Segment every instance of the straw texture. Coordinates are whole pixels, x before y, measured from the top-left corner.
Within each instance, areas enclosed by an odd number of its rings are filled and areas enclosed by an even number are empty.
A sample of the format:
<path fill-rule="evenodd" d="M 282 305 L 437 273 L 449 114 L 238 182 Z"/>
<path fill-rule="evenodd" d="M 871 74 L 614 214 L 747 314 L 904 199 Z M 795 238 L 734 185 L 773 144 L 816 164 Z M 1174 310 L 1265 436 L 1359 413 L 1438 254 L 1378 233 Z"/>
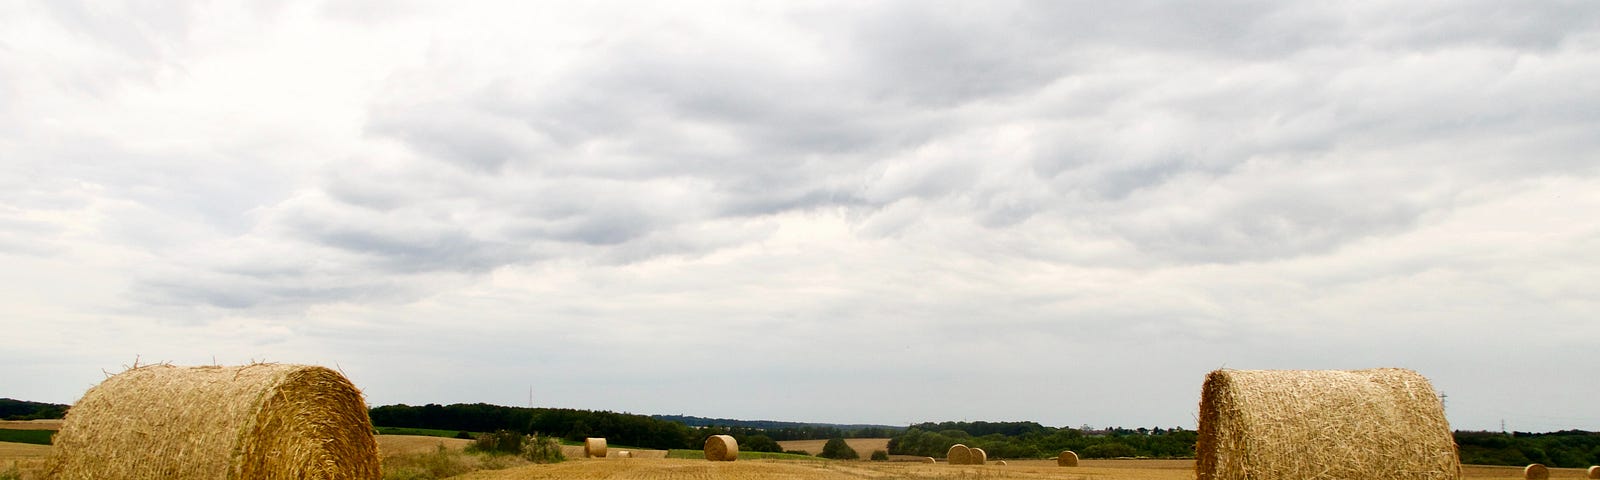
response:
<path fill-rule="evenodd" d="M 70 410 L 54 441 L 56 450 L 50 460 L 51 477 L 58 480 L 95 479 L 267 479 L 371 480 L 379 478 L 379 457 L 362 394 L 341 374 L 318 366 L 259 364 L 234 367 L 177 367 L 165 364 L 132 368 L 90 389 Z"/>
<path fill-rule="evenodd" d="M 1074 467 L 1078 466 L 1079 458 L 1075 452 L 1069 450 L 1061 452 L 1058 458 L 1058 466 L 1065 467 Z"/>
<path fill-rule="evenodd" d="M 1379 369 L 1348 371 L 1268 370 L 1248 371 L 1221 369 L 1208 374 L 1201 397 L 1196 469 L 1198 480 L 1283 479 L 1451 480 L 1460 479 L 1460 463 L 1440 399 L 1425 377 L 1406 369 Z"/>
<path fill-rule="evenodd" d="M 733 461 L 737 459 L 738 455 L 738 446 L 736 441 L 732 436 L 726 435 L 713 435 L 707 438 L 704 448 L 706 459 L 712 461 Z"/>
<path fill-rule="evenodd" d="M 986 452 L 983 449 L 974 447 L 969 448 L 970 455 L 969 464 L 976 465 L 982 465 L 986 464 L 987 460 Z"/>
<path fill-rule="evenodd" d="M 1529 465 L 1524 468 L 1524 478 L 1527 480 L 1548 480 L 1550 477 L 1550 473 L 1548 468 L 1541 464 L 1535 463 Z"/>
<path fill-rule="evenodd" d="M 951 446 L 947 452 L 947 462 L 951 465 L 964 465 L 971 464 L 972 454 L 970 449 L 963 444 L 956 444 Z"/>
<path fill-rule="evenodd" d="M 1587 479 L 1600 479 L 1600 466 L 1590 466 L 1587 471 Z"/>
<path fill-rule="evenodd" d="M 590 437 L 585 439 L 584 446 L 584 450 L 586 458 L 605 458 L 607 455 L 607 443 L 605 438 Z"/>

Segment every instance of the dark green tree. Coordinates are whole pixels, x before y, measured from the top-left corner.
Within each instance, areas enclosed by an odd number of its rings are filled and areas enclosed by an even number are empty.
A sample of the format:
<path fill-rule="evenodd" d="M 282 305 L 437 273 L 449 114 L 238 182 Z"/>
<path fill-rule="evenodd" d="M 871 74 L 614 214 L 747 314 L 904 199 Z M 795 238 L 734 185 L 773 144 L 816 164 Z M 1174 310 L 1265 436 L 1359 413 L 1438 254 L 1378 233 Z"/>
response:
<path fill-rule="evenodd" d="M 833 459 L 848 460 L 854 460 L 859 459 L 859 454 L 851 447 L 846 443 L 842 437 L 836 437 L 828 440 L 824 445 L 820 457 Z"/>

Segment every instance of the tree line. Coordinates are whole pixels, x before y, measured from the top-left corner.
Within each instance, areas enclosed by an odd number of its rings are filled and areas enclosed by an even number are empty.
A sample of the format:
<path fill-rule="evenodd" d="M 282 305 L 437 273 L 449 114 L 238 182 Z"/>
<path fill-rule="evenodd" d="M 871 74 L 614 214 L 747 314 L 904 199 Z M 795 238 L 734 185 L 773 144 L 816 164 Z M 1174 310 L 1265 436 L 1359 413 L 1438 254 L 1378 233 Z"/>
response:
<path fill-rule="evenodd" d="M 1169 429 L 1156 428 L 1088 430 L 1046 427 L 1032 422 L 942 422 L 917 424 L 891 439 L 888 453 L 896 454 L 941 457 L 956 443 L 982 448 L 993 458 L 1049 458 L 1071 449 L 1083 458 L 1144 457 L 1155 458 L 1190 458 L 1194 456 L 1197 432 L 1176 427 Z M 1577 430 L 1567 430 L 1549 433 L 1453 432 L 1463 464 L 1520 466 L 1537 462 L 1554 467 L 1580 468 L 1600 464 L 1600 433 Z"/>
<path fill-rule="evenodd" d="M 605 437 L 610 444 L 659 449 L 698 449 L 710 435 L 731 435 L 739 443 L 741 450 L 763 452 L 781 452 L 778 441 L 835 438 L 880 438 L 888 436 L 895 431 L 886 427 L 872 427 L 850 430 L 827 426 L 800 424 L 774 429 L 740 426 L 708 425 L 691 426 L 678 422 L 636 414 L 570 409 L 513 407 L 477 403 L 467 404 L 409 406 L 404 404 L 375 407 L 369 411 L 374 426 L 413 428 L 468 432 L 489 432 L 507 430 L 530 434 L 550 435 L 580 442 L 584 437 Z"/>
<path fill-rule="evenodd" d="M 65 405 L 17 400 L 9 398 L 0 398 L 0 420 L 20 420 L 53 419 L 63 418 L 69 406 Z"/>
<path fill-rule="evenodd" d="M 1082 458 L 1145 457 L 1156 458 L 1193 458 L 1197 432 L 1183 429 L 1142 428 L 1134 430 L 1114 428 L 1088 433 L 1080 429 L 1047 427 L 1033 422 L 943 422 L 918 424 L 889 440 L 889 454 L 943 457 L 951 446 L 958 443 L 983 449 L 990 458 L 1051 458 L 1066 450 L 1072 450 Z"/>

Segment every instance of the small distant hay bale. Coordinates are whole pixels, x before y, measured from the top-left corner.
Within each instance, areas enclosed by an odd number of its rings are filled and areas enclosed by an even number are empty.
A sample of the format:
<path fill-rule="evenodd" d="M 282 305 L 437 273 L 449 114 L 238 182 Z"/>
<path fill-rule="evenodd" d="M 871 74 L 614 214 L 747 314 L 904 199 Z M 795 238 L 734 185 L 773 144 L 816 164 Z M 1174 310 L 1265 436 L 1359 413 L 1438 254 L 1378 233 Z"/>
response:
<path fill-rule="evenodd" d="M 1247 478 L 1330 478 L 1459 480 L 1461 463 L 1439 397 L 1425 377 L 1406 369 L 1378 369 L 1347 371 L 1270 370 L 1248 371 L 1223 369 L 1209 373 L 1204 384 L 1200 406 L 1196 469 L 1198 480 L 1239 480 Z"/>
<path fill-rule="evenodd" d="M 1600 466 L 1590 466 L 1587 471 L 1587 479 L 1600 479 Z"/>
<path fill-rule="evenodd" d="M 632 451 L 621 450 L 616 452 L 616 457 L 621 458 L 632 458 Z"/>
<path fill-rule="evenodd" d="M 932 457 L 924 457 L 926 458 L 922 460 L 922 463 L 937 463 L 937 462 L 936 458 Z"/>
<path fill-rule="evenodd" d="M 1076 467 L 1079 463 L 1079 457 L 1075 452 L 1068 450 L 1060 453 L 1057 460 L 1060 467 Z"/>
<path fill-rule="evenodd" d="M 127 478 L 196 479 L 281 479 L 372 480 L 380 478 L 380 462 L 371 424 L 361 393 L 342 374 L 322 367 L 280 364 L 186 367 L 159 364 L 132 368 L 109 378 L 86 392 L 71 408 L 54 440 L 55 451 L 50 460 L 49 478 L 62 480 Z"/>
<path fill-rule="evenodd" d="M 1004 460 L 996 462 L 996 465 L 1001 466 L 1005 466 L 1007 465 L 1006 461 L 1002 461 Z"/>
<path fill-rule="evenodd" d="M 736 441 L 732 436 L 726 435 L 713 435 L 707 438 L 704 448 L 706 459 L 712 461 L 733 461 L 737 459 L 738 455 L 738 446 Z"/>
<path fill-rule="evenodd" d="M 1549 469 L 1545 466 L 1538 463 L 1528 465 L 1524 469 L 1524 478 L 1527 480 L 1548 480 L 1550 476 Z"/>
<path fill-rule="evenodd" d="M 975 447 L 969 448 L 970 456 L 969 464 L 976 465 L 983 465 L 987 463 L 987 457 L 986 453 L 983 449 Z"/>
<path fill-rule="evenodd" d="M 951 465 L 967 465 L 972 463 L 972 456 L 971 449 L 963 444 L 959 443 L 951 446 L 947 452 L 947 462 Z"/>
<path fill-rule="evenodd" d="M 607 443 L 605 438 L 589 437 L 584 440 L 584 453 L 586 458 L 606 458 Z"/>

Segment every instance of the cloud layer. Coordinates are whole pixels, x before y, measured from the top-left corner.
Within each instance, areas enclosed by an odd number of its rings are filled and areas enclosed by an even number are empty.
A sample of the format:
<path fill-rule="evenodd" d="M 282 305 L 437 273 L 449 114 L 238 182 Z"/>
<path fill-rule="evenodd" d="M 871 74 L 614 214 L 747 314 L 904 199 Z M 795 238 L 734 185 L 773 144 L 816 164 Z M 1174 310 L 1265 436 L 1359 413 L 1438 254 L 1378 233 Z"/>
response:
<path fill-rule="evenodd" d="M 0 9 L 0 306 L 7 306 L 2 373 L 18 397 L 70 402 L 100 374 L 133 359 L 233 363 L 257 359 L 338 364 L 378 403 L 477 401 L 541 405 L 716 416 L 850 422 L 1031 419 L 1058 425 L 1193 425 L 1199 380 L 1210 368 L 1417 368 L 1448 395 L 1457 428 L 1600 429 L 1580 400 L 1600 392 L 1568 380 L 1600 374 L 1588 360 L 1600 273 L 1600 113 L 1590 107 L 1600 96 L 1600 12 L 1581 1 L 1530 5 L 1363 2 L 1329 5 L 1048 2 L 759 5 L 505 4 L 422 5 L 350 1 L 250 7 L 174 3 L 162 9 L 57 2 Z M 1536 400 L 1505 395 L 1532 382 L 1547 390 Z"/>

